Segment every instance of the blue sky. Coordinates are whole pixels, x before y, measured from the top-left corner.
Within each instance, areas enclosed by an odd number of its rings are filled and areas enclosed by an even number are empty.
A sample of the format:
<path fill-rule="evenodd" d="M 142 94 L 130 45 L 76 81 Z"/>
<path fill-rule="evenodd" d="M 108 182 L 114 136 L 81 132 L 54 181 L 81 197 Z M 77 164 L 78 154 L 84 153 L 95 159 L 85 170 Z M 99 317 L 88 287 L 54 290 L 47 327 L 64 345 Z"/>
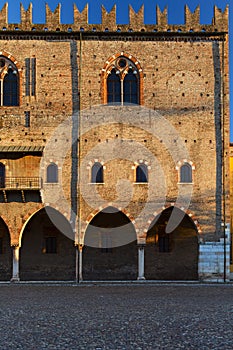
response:
<path fill-rule="evenodd" d="M 33 19 L 34 23 L 44 23 L 45 19 L 45 3 L 47 3 L 53 11 L 59 2 L 62 4 L 61 19 L 63 23 L 72 23 L 73 19 L 73 3 L 76 3 L 79 10 L 82 10 L 88 1 L 89 7 L 89 23 L 99 23 L 101 19 L 101 5 L 103 4 L 109 12 L 115 3 L 117 7 L 117 23 L 128 23 L 128 6 L 130 3 L 137 12 L 143 3 L 144 5 L 145 19 L 145 23 L 155 23 L 155 8 L 157 3 L 163 11 L 166 4 L 168 7 L 168 22 L 171 24 L 182 24 L 184 21 L 184 7 L 186 3 L 192 12 L 200 4 L 201 9 L 200 14 L 200 20 L 202 24 L 210 24 L 213 16 L 213 7 L 215 5 L 224 10 L 227 4 L 229 4 L 230 12 L 230 68 L 231 68 L 233 63 L 233 9 L 232 0 L 143 0 L 88 0 L 46 0 L 48 1 L 40 0 L 20 0 L 8 0 L 9 8 L 9 23 L 19 23 L 20 19 L 20 3 L 21 1 L 26 9 L 31 1 L 33 4 Z M 233 97 L 231 100 L 231 118 L 232 122 L 231 133 L 231 141 L 233 141 Z M 230 75 L 231 86 L 233 86 L 233 70 L 230 69 Z M 0 7 L 2 7 L 6 1 L 0 0 Z"/>

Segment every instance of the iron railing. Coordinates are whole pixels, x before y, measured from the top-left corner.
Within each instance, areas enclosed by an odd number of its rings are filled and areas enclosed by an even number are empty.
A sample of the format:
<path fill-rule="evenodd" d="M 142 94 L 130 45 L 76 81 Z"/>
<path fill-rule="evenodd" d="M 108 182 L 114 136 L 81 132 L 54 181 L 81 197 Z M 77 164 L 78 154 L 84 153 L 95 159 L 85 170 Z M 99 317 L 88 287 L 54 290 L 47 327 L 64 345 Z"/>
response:
<path fill-rule="evenodd" d="M 26 189 L 40 189 L 41 187 L 41 178 L 39 177 L 0 177 L 0 188 L 3 189 L 17 189 L 21 190 Z"/>

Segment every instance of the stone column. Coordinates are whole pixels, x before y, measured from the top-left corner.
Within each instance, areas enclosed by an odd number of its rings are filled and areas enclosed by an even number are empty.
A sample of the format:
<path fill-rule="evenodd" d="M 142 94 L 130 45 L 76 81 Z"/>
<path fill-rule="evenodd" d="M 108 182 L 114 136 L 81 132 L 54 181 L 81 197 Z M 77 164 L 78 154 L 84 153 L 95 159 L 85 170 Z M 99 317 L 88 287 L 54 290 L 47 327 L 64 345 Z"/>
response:
<path fill-rule="evenodd" d="M 18 246 L 14 246 L 12 247 L 13 249 L 13 269 L 11 281 L 14 282 L 21 280 L 19 278 L 19 251 L 20 247 Z"/>
<path fill-rule="evenodd" d="M 83 245 L 81 244 L 79 244 L 79 280 L 80 282 L 83 281 L 82 270 L 82 255 Z"/>
<path fill-rule="evenodd" d="M 136 279 L 141 280 L 145 280 L 144 273 L 144 250 L 145 244 L 139 244 L 138 247 L 138 278 Z"/>

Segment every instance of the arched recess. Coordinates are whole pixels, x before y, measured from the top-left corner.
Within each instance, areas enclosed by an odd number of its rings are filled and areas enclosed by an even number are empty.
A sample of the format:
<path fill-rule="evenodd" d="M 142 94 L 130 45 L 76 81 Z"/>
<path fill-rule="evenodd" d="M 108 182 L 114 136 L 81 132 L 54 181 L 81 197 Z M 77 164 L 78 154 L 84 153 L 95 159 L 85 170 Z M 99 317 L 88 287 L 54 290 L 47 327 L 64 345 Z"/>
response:
<path fill-rule="evenodd" d="M 20 260 L 20 280 L 75 280 L 75 251 L 72 228 L 66 218 L 58 211 L 50 207 L 46 207 L 39 210 L 33 215 L 29 219 L 24 227 L 21 237 Z"/>
<path fill-rule="evenodd" d="M 190 217 L 181 210 L 175 207 L 169 207 L 161 212 L 161 214 L 157 216 L 151 224 L 147 234 L 145 253 L 145 275 L 146 279 L 165 280 L 198 280 L 198 231 L 196 225 Z M 166 227 L 172 213 L 172 211 L 174 220 L 177 220 L 177 227 L 170 233 L 166 233 Z"/>
<path fill-rule="evenodd" d="M 137 278 L 137 245 L 136 234 L 134 226 L 128 217 L 121 211 L 113 207 L 109 206 L 96 215 L 87 226 L 84 239 L 83 258 L 83 276 L 84 280 L 133 280 Z"/>
<path fill-rule="evenodd" d="M 6 224 L 2 218 L 0 218 L 0 280 L 3 281 L 8 281 L 11 279 L 12 275 L 12 250 L 10 244 L 10 235 L 9 230 Z"/>

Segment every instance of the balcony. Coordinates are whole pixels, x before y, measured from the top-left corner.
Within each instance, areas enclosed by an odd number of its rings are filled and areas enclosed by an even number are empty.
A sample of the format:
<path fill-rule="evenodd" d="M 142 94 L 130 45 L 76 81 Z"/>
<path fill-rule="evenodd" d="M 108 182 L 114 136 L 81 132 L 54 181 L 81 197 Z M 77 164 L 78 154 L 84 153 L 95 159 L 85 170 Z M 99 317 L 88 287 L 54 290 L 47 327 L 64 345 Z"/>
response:
<path fill-rule="evenodd" d="M 41 188 L 41 178 L 39 177 L 0 177 L 0 189 L 5 190 L 37 190 Z"/>

